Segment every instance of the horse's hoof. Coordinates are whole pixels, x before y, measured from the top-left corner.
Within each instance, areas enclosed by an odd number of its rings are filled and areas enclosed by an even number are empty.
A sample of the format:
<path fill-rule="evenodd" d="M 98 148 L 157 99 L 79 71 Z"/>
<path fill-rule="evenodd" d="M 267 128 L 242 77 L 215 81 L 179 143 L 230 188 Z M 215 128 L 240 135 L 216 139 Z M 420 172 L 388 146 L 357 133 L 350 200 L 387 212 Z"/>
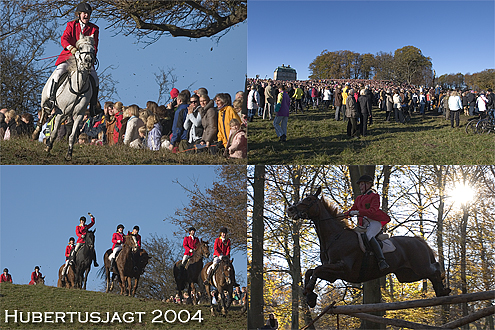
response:
<path fill-rule="evenodd" d="M 317 299 L 317 295 L 313 292 L 311 292 L 306 295 L 306 297 L 307 303 L 309 307 L 314 308 L 316 305 Z"/>
<path fill-rule="evenodd" d="M 50 152 L 50 148 L 49 147 L 45 147 L 44 150 L 45 152 L 49 153 Z"/>

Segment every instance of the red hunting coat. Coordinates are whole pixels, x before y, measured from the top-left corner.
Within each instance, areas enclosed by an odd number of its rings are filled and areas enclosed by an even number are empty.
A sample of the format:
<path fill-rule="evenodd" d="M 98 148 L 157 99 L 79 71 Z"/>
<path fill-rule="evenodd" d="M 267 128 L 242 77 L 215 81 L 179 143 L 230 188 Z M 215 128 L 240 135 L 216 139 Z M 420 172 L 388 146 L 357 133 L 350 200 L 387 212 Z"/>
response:
<path fill-rule="evenodd" d="M 78 237 L 76 243 L 85 243 L 84 239 L 81 238 L 82 235 L 86 235 L 87 234 L 87 230 L 92 227 L 95 223 L 95 221 L 93 217 L 91 217 L 91 222 L 89 225 L 79 226 L 81 225 L 76 226 L 76 234 Z"/>
<path fill-rule="evenodd" d="M 230 239 L 226 238 L 223 242 L 220 237 L 216 239 L 214 243 L 214 256 L 226 256 L 230 259 L 230 252 L 231 244 Z"/>
<path fill-rule="evenodd" d="M 36 272 L 37 271 L 33 271 L 31 275 L 31 282 L 30 280 L 29 285 L 35 285 L 37 280 L 42 277 L 42 273 L 40 272 L 39 271 L 37 275 Z"/>
<path fill-rule="evenodd" d="M 68 244 L 66 247 L 66 249 L 65 254 L 67 260 L 69 258 L 71 253 L 75 247 L 76 246 L 72 245 Z"/>
<path fill-rule="evenodd" d="M 351 210 L 359 210 L 359 215 L 358 217 L 359 221 L 359 225 L 363 226 L 363 217 L 365 216 L 373 220 L 381 222 L 382 227 L 391 220 L 389 216 L 384 212 L 380 208 L 380 196 L 372 190 L 370 190 L 364 194 L 357 197 L 351 209 L 345 213 L 348 216 Z"/>
<path fill-rule="evenodd" d="M 8 282 L 12 283 L 12 278 L 10 274 L 9 273 L 6 277 L 3 273 L 0 276 L 0 283 L 3 282 Z"/>
<path fill-rule="evenodd" d="M 126 241 L 125 240 L 123 233 L 115 232 L 112 237 L 112 242 L 113 244 L 112 249 L 116 248 L 114 247 L 122 244 Z M 120 243 L 118 243 L 118 240 L 120 240 Z"/>
<path fill-rule="evenodd" d="M 57 66 L 65 61 L 73 54 L 66 48 L 70 45 L 75 46 L 80 37 L 81 30 L 81 26 L 78 20 L 67 22 L 67 26 L 61 38 L 61 43 L 64 49 L 58 57 L 55 65 Z M 95 43 L 94 42 L 95 53 L 96 56 L 98 46 L 99 34 L 99 27 L 89 21 L 82 32 L 84 36 L 89 36 L 93 35 Z"/>
<path fill-rule="evenodd" d="M 190 252 L 191 248 L 193 250 L 197 248 L 199 244 L 199 239 L 196 237 L 194 237 L 194 239 L 190 236 L 186 236 L 183 241 L 183 246 L 185 250 L 185 251 L 184 255 L 192 256 L 194 252 Z"/>

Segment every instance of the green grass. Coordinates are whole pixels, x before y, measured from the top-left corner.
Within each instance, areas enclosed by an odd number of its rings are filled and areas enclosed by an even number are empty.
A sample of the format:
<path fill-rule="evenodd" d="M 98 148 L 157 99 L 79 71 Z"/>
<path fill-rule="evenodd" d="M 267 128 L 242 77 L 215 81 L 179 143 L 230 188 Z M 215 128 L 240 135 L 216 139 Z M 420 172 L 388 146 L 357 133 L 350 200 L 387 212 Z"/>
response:
<path fill-rule="evenodd" d="M 495 134 L 483 135 L 467 135 L 463 129 L 469 117 L 461 115 L 461 128 L 450 128 L 450 121 L 435 112 L 428 112 L 424 118 L 418 114 L 413 114 L 411 121 L 406 124 L 400 124 L 393 122 L 385 122 L 385 113 L 377 109 L 373 110 L 374 124 L 368 127 L 368 136 L 350 139 L 346 134 L 347 122 L 334 120 L 335 110 L 322 110 L 312 109 L 302 114 L 290 114 L 288 125 L 287 142 L 283 143 L 278 141 L 272 122 L 258 117 L 249 124 L 248 143 L 248 164 L 255 164 L 493 164 L 495 160 Z"/>
<path fill-rule="evenodd" d="M 0 163 L 3 165 L 11 164 L 28 165 L 65 165 L 69 164 L 80 165 L 155 165 L 173 164 L 175 165 L 192 164 L 246 164 L 246 160 L 227 159 L 220 155 L 210 155 L 206 153 L 194 154 L 179 153 L 174 154 L 166 150 L 154 151 L 139 149 L 134 149 L 123 145 L 111 146 L 75 145 L 71 162 L 64 159 L 68 149 L 68 142 L 56 142 L 48 155 L 44 150 L 44 144 L 34 141 L 32 141 L 28 138 L 18 138 L 1 142 L 1 156 Z"/>
<path fill-rule="evenodd" d="M 7 283 L 0 283 L 0 329 L 129 329 L 247 329 L 247 315 L 240 311 L 241 306 L 232 306 L 226 317 L 210 315 L 209 305 L 179 305 L 172 303 L 165 303 L 155 300 L 148 300 L 98 292 L 58 288 L 47 286 L 40 286 L 19 285 Z M 21 323 L 19 313 L 24 311 L 23 320 L 27 319 L 27 312 L 54 312 L 51 319 L 55 321 L 55 312 L 65 312 L 65 322 L 51 323 L 46 322 L 36 323 Z M 117 311 L 122 323 L 117 322 L 117 317 L 114 322 L 102 323 L 79 323 L 77 314 L 74 318 L 74 323 L 69 323 L 71 317 L 66 312 L 81 312 L 81 320 L 86 320 L 85 312 L 96 312 L 104 320 L 108 319 L 105 313 L 109 312 L 111 321 Z M 167 323 L 164 319 L 164 314 L 169 310 L 174 310 L 177 315 L 182 310 L 188 310 L 191 317 L 201 310 L 202 322 L 192 321 L 183 324 L 177 320 L 172 323 Z M 5 310 L 8 310 L 8 315 L 14 315 L 14 310 L 18 310 L 18 319 L 16 324 L 13 318 L 9 318 L 9 323 L 6 323 Z M 122 319 L 130 320 L 131 314 L 123 315 L 127 312 L 133 312 L 134 322 L 126 323 Z M 155 317 L 160 316 L 156 310 L 160 310 L 163 314 L 155 320 L 162 320 L 163 323 L 152 322 Z M 138 315 L 134 312 L 145 312 L 142 316 L 141 323 L 138 322 Z M 173 312 L 168 312 L 167 316 L 170 321 L 173 317 Z M 186 312 L 181 312 L 182 320 L 186 321 Z"/>

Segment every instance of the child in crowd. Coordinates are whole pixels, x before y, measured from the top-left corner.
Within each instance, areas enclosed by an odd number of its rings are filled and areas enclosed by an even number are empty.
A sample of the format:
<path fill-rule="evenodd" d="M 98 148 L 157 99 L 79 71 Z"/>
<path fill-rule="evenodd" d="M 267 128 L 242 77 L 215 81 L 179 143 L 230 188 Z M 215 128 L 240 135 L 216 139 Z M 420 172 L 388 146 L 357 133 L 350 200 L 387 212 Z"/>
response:
<path fill-rule="evenodd" d="M 247 158 L 247 140 L 245 131 L 241 127 L 240 121 L 236 118 L 233 118 L 230 122 L 230 128 L 231 128 L 229 137 L 229 141 L 227 146 L 225 150 L 225 156 L 228 158 Z"/>
<path fill-rule="evenodd" d="M 80 144 L 88 144 L 89 140 L 89 138 L 87 134 L 86 133 L 82 133 L 79 135 L 78 142 Z"/>

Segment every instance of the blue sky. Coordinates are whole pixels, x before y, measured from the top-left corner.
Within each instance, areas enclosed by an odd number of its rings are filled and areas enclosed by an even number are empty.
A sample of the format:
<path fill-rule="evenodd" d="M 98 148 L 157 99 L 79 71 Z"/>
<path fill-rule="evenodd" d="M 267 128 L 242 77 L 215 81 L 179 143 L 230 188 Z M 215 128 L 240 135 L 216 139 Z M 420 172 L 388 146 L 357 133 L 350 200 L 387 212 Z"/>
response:
<path fill-rule="evenodd" d="M 144 42 L 139 43 L 134 35 L 126 36 L 118 34 L 110 28 L 107 21 L 92 19 L 100 28 L 100 35 L 98 53 L 99 66 L 97 73 L 101 72 L 110 65 L 116 66 L 113 70 L 109 71 L 117 82 L 118 97 L 110 101 L 121 101 L 125 105 L 137 104 L 141 107 L 145 107 L 148 100 L 158 100 L 158 86 L 155 80 L 154 73 L 158 73 L 159 69 L 175 68 L 174 74 L 179 78 L 176 87 L 180 90 L 186 89 L 192 83 L 191 91 L 201 87 L 207 87 L 211 98 L 218 93 L 228 92 L 234 98 L 236 91 L 243 90 L 247 63 L 247 23 L 239 23 L 220 39 L 219 44 L 210 38 L 192 39 L 181 37 L 162 36 L 157 42 L 147 47 Z M 42 58 L 57 55 L 61 52 L 62 47 L 59 42 L 49 44 L 38 58 Z M 66 26 L 67 20 L 63 20 L 58 32 L 60 38 Z M 50 70 L 54 71 L 56 58 L 47 60 L 52 62 Z"/>
<path fill-rule="evenodd" d="M 64 252 L 70 236 L 76 237 L 75 230 L 81 216 L 87 216 L 87 212 L 91 212 L 95 217 L 96 239 L 96 249 L 98 261 L 102 266 L 102 254 L 112 246 L 111 237 L 119 223 L 124 224 L 126 231 L 139 224 L 143 240 L 155 233 L 171 240 L 182 249 L 182 238 L 174 237 L 173 232 L 182 230 L 163 220 L 174 213 L 176 209 L 188 204 L 188 198 L 183 189 L 172 181 L 177 180 L 184 185 L 192 187 L 192 179 L 197 180 L 199 185 L 203 189 L 211 186 L 216 177 L 215 166 L 0 166 L 1 194 L 0 233 L 0 269 L 8 268 L 15 284 L 28 284 L 30 276 L 36 265 L 40 265 L 47 285 L 57 286 L 58 268 L 65 262 Z M 233 253 L 237 279 L 240 284 L 246 285 L 247 267 L 246 254 Z M 97 269 L 92 268 L 88 281 L 88 290 L 100 290 L 102 281 L 96 275 Z M 198 232 L 197 237 L 204 237 Z"/>
<path fill-rule="evenodd" d="M 494 34 L 495 26 L 493 17 L 495 13 L 495 2 L 490 0 L 484 1 L 268 1 L 250 0 L 248 6 L 248 77 L 255 77 L 258 73 L 261 78 L 273 78 L 273 71 L 282 64 L 289 65 L 297 70 L 299 80 L 306 80 L 310 72 L 308 66 L 325 48 L 329 51 L 348 50 L 362 54 L 367 53 L 375 54 L 380 51 L 393 53 L 396 49 L 411 45 L 420 49 L 424 55 L 432 59 L 433 68 L 438 76 L 450 73 L 472 73 L 495 68 Z"/>

